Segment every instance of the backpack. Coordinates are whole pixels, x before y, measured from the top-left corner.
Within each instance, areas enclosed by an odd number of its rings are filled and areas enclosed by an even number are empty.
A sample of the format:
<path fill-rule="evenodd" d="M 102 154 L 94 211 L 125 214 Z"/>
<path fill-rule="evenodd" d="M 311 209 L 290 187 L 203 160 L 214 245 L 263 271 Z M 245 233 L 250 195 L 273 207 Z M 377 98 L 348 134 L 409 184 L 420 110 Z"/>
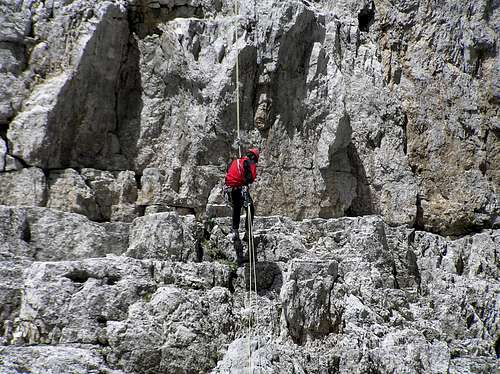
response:
<path fill-rule="evenodd" d="M 238 188 L 246 185 L 244 165 L 245 161 L 250 159 L 247 156 L 242 158 L 238 159 L 232 161 L 229 167 L 226 175 L 225 182 L 226 186 L 234 188 Z M 257 172 L 255 163 L 250 162 L 250 171 L 252 175 L 252 179 L 255 180 Z"/>

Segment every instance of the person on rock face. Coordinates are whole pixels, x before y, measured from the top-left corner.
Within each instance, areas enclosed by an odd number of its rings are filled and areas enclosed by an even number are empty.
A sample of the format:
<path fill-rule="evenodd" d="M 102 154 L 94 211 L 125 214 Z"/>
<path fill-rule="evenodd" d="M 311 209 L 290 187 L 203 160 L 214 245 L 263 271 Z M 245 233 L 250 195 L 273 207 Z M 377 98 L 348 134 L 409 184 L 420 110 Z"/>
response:
<path fill-rule="evenodd" d="M 250 207 L 251 220 L 252 224 L 255 213 L 255 210 L 253 202 L 247 187 L 255 181 L 257 174 L 257 164 L 259 157 L 259 150 L 256 148 L 250 148 L 247 152 L 245 157 L 232 161 L 227 170 L 225 181 L 226 188 L 230 190 L 229 195 L 229 199 L 233 206 L 232 225 L 232 230 L 234 235 L 233 240 L 240 243 L 239 233 L 240 217 L 242 207 Z M 246 209 L 245 232 L 244 241 L 248 240 L 248 212 Z M 242 257 L 242 253 L 238 251 L 239 246 L 235 246 L 239 263 L 241 263 Z"/>

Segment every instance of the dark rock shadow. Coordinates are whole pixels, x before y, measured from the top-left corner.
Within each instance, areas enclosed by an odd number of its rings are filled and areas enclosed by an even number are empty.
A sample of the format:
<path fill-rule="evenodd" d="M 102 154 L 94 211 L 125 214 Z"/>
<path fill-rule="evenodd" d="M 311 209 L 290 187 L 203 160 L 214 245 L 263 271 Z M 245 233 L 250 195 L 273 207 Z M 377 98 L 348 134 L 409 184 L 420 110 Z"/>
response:
<path fill-rule="evenodd" d="M 279 293 L 283 283 L 283 277 L 281 269 L 276 263 L 265 261 L 263 262 L 256 262 L 255 267 L 255 275 L 253 271 L 250 278 L 250 266 L 247 262 L 244 269 L 245 285 L 247 290 L 254 289 L 255 285 L 254 281 L 256 280 L 257 292 L 260 295 L 264 295 L 268 292 L 273 291 Z M 250 280 L 252 280 L 252 284 L 250 286 Z"/>
<path fill-rule="evenodd" d="M 351 142 L 347 148 L 347 153 L 351 167 L 351 173 L 356 177 L 356 196 L 353 200 L 350 207 L 345 213 L 346 216 L 358 216 L 374 214 L 375 210 L 373 202 L 372 195 L 369 185 L 365 169 L 363 165 L 362 161 L 354 144 Z"/>
<path fill-rule="evenodd" d="M 143 106 L 142 96 L 142 82 L 140 68 L 140 53 L 136 37 L 132 34 L 130 34 L 127 54 L 121 68 L 120 73 L 117 92 L 116 110 L 117 122 L 117 132 L 120 144 L 121 151 L 127 160 L 129 169 L 135 170 L 135 159 L 138 153 L 138 142 L 140 134 L 141 118 L 141 114 Z"/>

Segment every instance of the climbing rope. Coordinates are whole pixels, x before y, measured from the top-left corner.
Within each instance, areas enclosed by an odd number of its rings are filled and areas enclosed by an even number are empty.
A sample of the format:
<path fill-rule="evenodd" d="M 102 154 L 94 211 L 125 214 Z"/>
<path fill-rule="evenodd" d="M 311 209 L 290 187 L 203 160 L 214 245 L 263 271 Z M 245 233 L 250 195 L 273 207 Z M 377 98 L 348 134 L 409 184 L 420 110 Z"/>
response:
<path fill-rule="evenodd" d="M 249 259 L 249 271 L 250 275 L 249 280 L 249 295 L 253 294 L 252 293 L 252 277 L 253 279 L 253 290 L 255 293 L 255 304 L 258 300 L 257 287 L 256 258 L 256 253 L 254 245 L 253 236 L 253 228 L 251 207 L 252 201 L 247 208 L 248 226 L 248 231 L 249 233 L 248 237 Z M 259 325 L 258 313 L 254 313 L 255 319 L 255 325 L 257 330 Z M 256 350 L 260 349 L 259 348 L 259 338 L 257 335 L 257 345 Z M 252 301 L 250 298 L 250 307 L 252 307 Z M 250 366 L 251 373 L 253 373 L 252 366 Z M 251 276 L 253 271 L 253 277 Z"/>
<path fill-rule="evenodd" d="M 236 70 L 235 74 L 236 92 L 236 113 L 237 137 L 236 141 L 238 148 L 239 158 L 242 158 L 240 135 L 240 115 L 239 74 L 239 60 L 238 37 L 238 16 L 239 12 L 238 5 L 238 1 L 235 1 L 235 6 L 234 10 L 235 14 L 235 32 L 236 58 Z M 249 373 L 253 373 L 252 358 L 251 346 L 252 334 L 252 316 L 251 309 L 252 305 L 251 286 L 248 295 L 248 300 L 245 296 L 245 308 L 248 312 L 248 361 Z M 251 276 L 252 278 L 251 264 L 250 266 L 250 286 L 251 284 Z M 247 211 L 247 218 L 252 218 L 249 216 Z M 251 251 L 249 256 L 252 257 Z"/>
<path fill-rule="evenodd" d="M 238 1 L 235 1 L 235 13 L 236 19 L 235 32 L 236 54 L 236 111 L 237 133 L 237 143 L 239 155 L 240 159 L 242 155 L 241 152 L 240 129 L 240 108 L 239 85 L 239 60 L 238 37 L 238 16 L 239 12 L 238 5 Z"/>
<path fill-rule="evenodd" d="M 249 285 L 248 300 L 245 296 L 245 308 L 248 312 L 248 347 L 249 373 L 253 373 L 252 349 L 253 325 L 252 319 L 255 315 L 255 326 L 258 330 L 258 314 L 252 312 L 253 305 L 257 300 L 257 287 L 256 258 L 254 249 L 252 220 L 251 203 L 247 207 L 248 235 L 249 270 Z M 236 113 L 237 135 L 237 142 L 239 157 L 241 158 L 242 154 L 241 149 L 240 126 L 240 100 L 239 63 L 238 34 L 238 13 L 239 15 L 238 1 L 236 0 L 234 9 L 236 22 L 235 27 L 236 59 Z M 255 301 L 252 296 L 253 292 L 255 292 Z M 257 341 L 257 350 L 260 344 Z M 254 4 L 254 12 L 255 10 L 255 2 Z"/>

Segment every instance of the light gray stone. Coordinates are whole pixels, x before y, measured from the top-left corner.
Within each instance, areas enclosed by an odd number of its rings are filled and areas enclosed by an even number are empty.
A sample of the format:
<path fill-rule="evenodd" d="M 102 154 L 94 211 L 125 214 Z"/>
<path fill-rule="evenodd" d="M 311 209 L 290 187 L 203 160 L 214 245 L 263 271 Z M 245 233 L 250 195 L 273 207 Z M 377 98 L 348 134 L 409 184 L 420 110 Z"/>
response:
<path fill-rule="evenodd" d="M 25 168 L 18 171 L 4 172 L 0 174 L 0 204 L 5 205 L 30 206 L 45 206 L 47 199 L 47 184 L 45 174 L 41 169 L 34 167 L 30 168 Z"/>
<path fill-rule="evenodd" d="M 4 26 L 0 32 L 0 41 L 5 42 L 22 42 L 29 32 L 31 25 L 31 15 L 29 9 L 25 6 L 23 6 L 17 2 L 11 2 L 3 1 L 0 5 L 1 12 L 0 21 Z"/>
<path fill-rule="evenodd" d="M 129 306 L 149 292 L 153 292 L 155 288 L 150 279 L 148 264 L 131 259 L 119 259 L 111 257 L 104 259 L 95 259 L 79 262 L 35 262 L 26 272 L 25 295 L 13 336 L 13 342 L 57 344 L 64 343 L 103 344 L 106 340 L 106 321 L 111 320 L 118 321 L 126 318 Z"/>
<path fill-rule="evenodd" d="M 127 161 L 116 146 L 116 136 L 112 134 L 116 129 L 115 101 L 109 98 L 115 97 L 115 82 L 119 75 L 121 62 L 126 49 L 128 30 L 125 2 L 117 0 L 113 1 L 58 3 L 54 7 L 44 4 L 38 7 L 34 13 L 35 24 L 33 30 L 34 34 L 48 45 L 47 49 L 39 49 L 33 64 L 44 78 L 34 86 L 28 98 L 24 101 L 19 113 L 10 123 L 7 135 L 13 155 L 22 159 L 29 164 L 47 168 L 56 168 L 82 166 L 99 166 L 103 168 L 125 168 Z M 43 62 L 43 56 L 48 56 L 50 63 Z M 43 66 L 48 66 L 47 71 L 43 71 Z M 66 126 L 59 126 L 62 122 Z"/>
<path fill-rule="evenodd" d="M 337 262 L 294 260 L 290 264 L 280 295 L 283 305 L 283 323 L 284 327 L 297 343 L 301 345 L 309 339 L 313 339 L 333 333 L 338 332 L 341 322 L 340 313 L 330 309 L 330 295 L 338 274 L 338 266 Z"/>
<path fill-rule="evenodd" d="M 52 373 L 54 374 L 71 372 L 77 374 L 86 374 L 90 372 L 105 372 L 111 374 L 124 374 L 124 372 L 119 370 L 114 370 L 107 365 L 102 355 L 98 353 L 100 347 L 91 347 L 81 348 L 61 345 L 56 347 L 49 346 L 29 347 L 0 347 L 0 354 L 2 358 L 2 373 L 7 374 L 14 374 L 28 370 L 34 374 Z"/>
<path fill-rule="evenodd" d="M 5 160 L 7 153 L 7 146 L 4 140 L 0 138 L 0 172 L 3 171 L 4 171 L 6 163 L 6 158 Z"/>
<path fill-rule="evenodd" d="M 134 172 L 130 171 L 111 172 L 94 169 L 84 168 L 81 172 L 82 177 L 89 186 L 95 198 L 100 219 L 105 220 L 128 222 L 132 222 L 134 219 L 142 214 L 142 208 L 136 205 L 138 190 Z"/>
<path fill-rule="evenodd" d="M 48 196 L 47 207 L 63 211 L 82 214 L 86 216 L 92 220 L 96 220 L 100 217 L 97 206 L 94 191 L 87 186 L 83 177 L 78 172 L 73 169 L 65 169 L 61 171 L 51 171 L 48 180 Z"/>
<path fill-rule="evenodd" d="M 174 212 L 168 212 L 164 213 L 153 214 L 138 218 L 133 221 L 130 233 L 130 238 L 129 247 L 126 253 L 127 256 L 142 259 L 157 259 L 162 260 L 171 259 L 177 261 L 195 261 L 198 257 L 198 252 L 197 243 L 200 238 L 200 228 L 196 222 L 194 216 L 180 216 Z"/>
<path fill-rule="evenodd" d="M 30 244 L 36 250 L 35 259 L 45 261 L 54 261 L 82 259 L 92 257 L 101 257 L 111 253 L 118 254 L 124 253 L 125 248 L 121 245 L 126 243 L 121 236 L 118 240 L 115 235 L 108 234 L 106 224 L 99 224 L 91 221 L 82 215 L 71 213 L 66 213 L 50 209 L 42 208 L 28 210 L 28 219 L 30 234 Z"/>
<path fill-rule="evenodd" d="M 234 1 L 206 0 L 105 0 L 51 1 L 0 1 L 0 184 L 0 204 L 14 205 L 0 208 L 0 344 L 34 345 L 1 348 L 2 365 L 12 372 L 112 372 L 157 374 L 202 372 L 323 373 L 378 372 L 427 373 L 494 373 L 498 355 L 500 173 L 498 41 L 499 8 L 489 0 L 449 2 L 343 0 L 239 2 L 236 16 Z M 238 145 L 259 147 L 258 179 L 251 187 L 257 214 L 253 231 L 258 264 L 236 266 L 228 211 L 218 195 L 228 162 L 239 156 Z M 239 70 L 240 139 L 236 140 L 236 62 Z M 59 209 L 16 207 L 48 204 Z"/>
<path fill-rule="evenodd" d="M 108 254 L 122 254 L 126 250 L 128 243 L 129 224 L 123 223 L 96 223 L 79 214 L 68 213 L 46 208 L 21 208 L 0 206 L 0 214 L 2 218 L 0 226 L 0 237 L 2 241 L 0 248 L 2 259 L 10 260 L 16 257 L 25 257 L 32 260 L 47 261 L 75 260 L 91 257 L 102 257 Z"/>

